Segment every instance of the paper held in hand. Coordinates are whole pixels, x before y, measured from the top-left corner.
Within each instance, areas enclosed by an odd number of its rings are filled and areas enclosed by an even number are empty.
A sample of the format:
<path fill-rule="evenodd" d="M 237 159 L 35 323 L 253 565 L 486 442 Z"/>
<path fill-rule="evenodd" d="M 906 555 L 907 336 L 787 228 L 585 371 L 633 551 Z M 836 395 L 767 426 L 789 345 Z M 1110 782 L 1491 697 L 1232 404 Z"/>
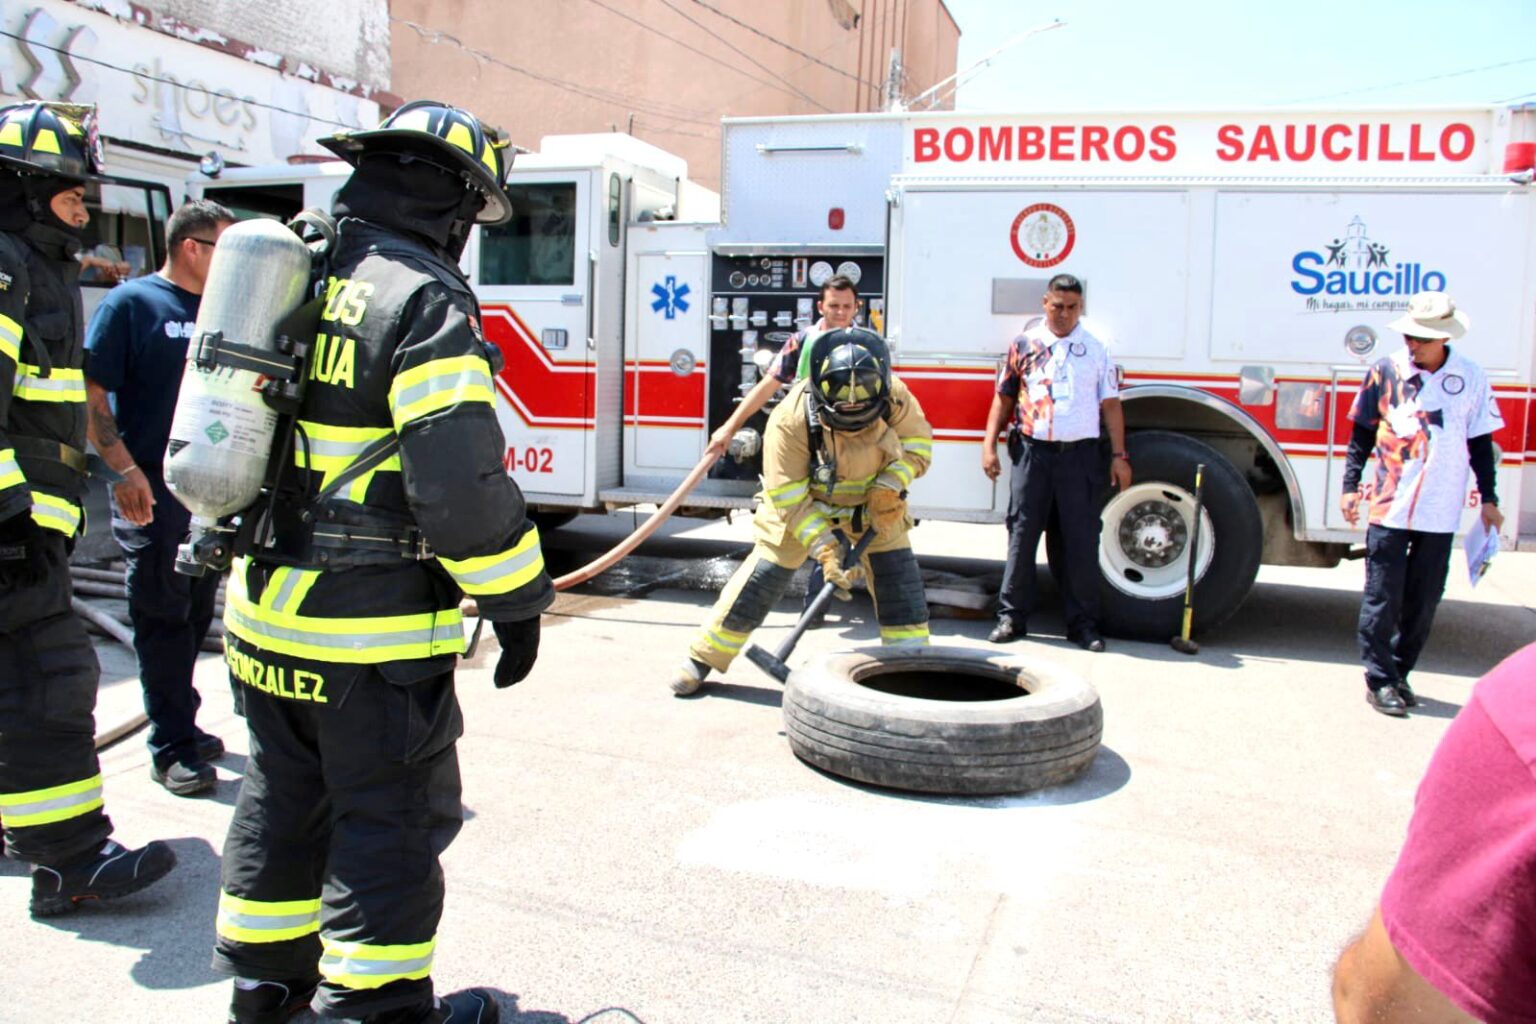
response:
<path fill-rule="evenodd" d="M 1479 516 L 1467 531 L 1463 543 L 1470 582 L 1474 587 L 1488 570 L 1494 556 L 1499 551 L 1499 534 L 1495 531 L 1490 531 Z"/>

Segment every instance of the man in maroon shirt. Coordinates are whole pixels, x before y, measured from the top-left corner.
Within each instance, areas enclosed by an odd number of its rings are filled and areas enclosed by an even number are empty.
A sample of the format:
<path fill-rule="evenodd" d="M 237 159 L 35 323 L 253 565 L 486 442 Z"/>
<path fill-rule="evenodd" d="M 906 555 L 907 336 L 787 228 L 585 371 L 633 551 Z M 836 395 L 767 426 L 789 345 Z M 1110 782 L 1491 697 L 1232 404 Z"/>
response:
<path fill-rule="evenodd" d="M 1490 1024 L 1536 1024 L 1536 643 L 1507 658 L 1480 681 L 1436 751 L 1418 791 L 1405 845 L 1366 931 L 1344 950 L 1335 969 L 1333 998 L 1339 1024 L 1457 1024 L 1474 1020 Z"/>

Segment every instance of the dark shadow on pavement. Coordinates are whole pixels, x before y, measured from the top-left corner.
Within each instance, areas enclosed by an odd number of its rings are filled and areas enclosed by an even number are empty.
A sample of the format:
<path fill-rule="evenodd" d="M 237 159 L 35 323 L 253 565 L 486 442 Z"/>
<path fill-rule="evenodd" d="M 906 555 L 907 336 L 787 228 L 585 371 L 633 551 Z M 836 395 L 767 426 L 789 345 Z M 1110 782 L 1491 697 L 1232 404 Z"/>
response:
<path fill-rule="evenodd" d="M 177 865 L 169 875 L 142 892 L 108 902 L 87 904 L 67 916 L 43 919 L 39 924 L 75 933 L 81 940 L 141 949 L 145 952 L 130 972 L 135 984 L 150 990 L 192 989 L 218 981 L 209 964 L 219 892 L 220 859 L 206 840 L 197 837 L 165 840 L 177 856 Z"/>
<path fill-rule="evenodd" d="M 783 693 L 782 689 L 746 685 L 742 684 L 706 681 L 697 694 L 701 697 L 715 697 L 768 707 L 782 707 Z"/>
<path fill-rule="evenodd" d="M 1417 697 L 1418 705 L 1409 709 L 1409 715 L 1445 719 L 1453 719 L 1462 710 L 1462 705 L 1426 697 L 1419 693 Z"/>
<path fill-rule="evenodd" d="M 988 808 L 1014 808 L 1033 805 L 1056 806 L 1083 803 L 1109 795 L 1125 787 L 1133 774 L 1130 765 L 1109 747 L 1101 746 L 1094 760 L 1083 774 L 1069 782 L 1026 793 L 979 796 L 917 793 L 870 784 L 846 778 L 804 762 L 804 766 L 836 782 L 875 795 L 916 802 L 967 805 Z"/>
<path fill-rule="evenodd" d="M 646 1024 L 642 1019 L 631 1011 L 621 1007 L 607 1007 L 576 1019 L 554 1011 L 525 1010 L 520 1007 L 518 994 L 491 987 L 479 986 L 495 998 L 500 1009 L 502 1024 Z"/>

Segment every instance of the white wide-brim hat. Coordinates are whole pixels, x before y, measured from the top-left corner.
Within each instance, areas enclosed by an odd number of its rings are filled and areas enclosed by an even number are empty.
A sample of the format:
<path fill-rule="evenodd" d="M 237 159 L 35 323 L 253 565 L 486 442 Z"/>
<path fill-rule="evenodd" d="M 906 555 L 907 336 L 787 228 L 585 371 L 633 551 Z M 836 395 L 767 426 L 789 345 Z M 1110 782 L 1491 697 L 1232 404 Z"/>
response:
<path fill-rule="evenodd" d="M 1412 296 L 1405 314 L 1388 324 L 1388 328 L 1408 336 L 1431 339 L 1453 339 L 1462 337 L 1471 325 L 1465 313 L 1456 308 L 1455 303 L 1447 293 L 1436 291 L 1423 291 Z"/>

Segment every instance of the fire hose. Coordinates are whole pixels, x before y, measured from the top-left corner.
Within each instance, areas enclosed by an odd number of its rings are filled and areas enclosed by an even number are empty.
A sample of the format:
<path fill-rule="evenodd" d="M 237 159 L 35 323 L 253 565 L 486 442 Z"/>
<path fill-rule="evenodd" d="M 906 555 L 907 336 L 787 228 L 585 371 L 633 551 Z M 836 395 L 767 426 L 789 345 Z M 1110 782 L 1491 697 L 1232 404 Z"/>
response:
<path fill-rule="evenodd" d="M 587 581 L 607 570 L 630 553 L 653 534 L 676 510 L 686 496 L 716 461 L 717 456 L 707 453 L 652 516 L 643 524 L 617 545 L 598 558 L 578 569 L 554 579 L 554 589 L 562 591 Z"/>

